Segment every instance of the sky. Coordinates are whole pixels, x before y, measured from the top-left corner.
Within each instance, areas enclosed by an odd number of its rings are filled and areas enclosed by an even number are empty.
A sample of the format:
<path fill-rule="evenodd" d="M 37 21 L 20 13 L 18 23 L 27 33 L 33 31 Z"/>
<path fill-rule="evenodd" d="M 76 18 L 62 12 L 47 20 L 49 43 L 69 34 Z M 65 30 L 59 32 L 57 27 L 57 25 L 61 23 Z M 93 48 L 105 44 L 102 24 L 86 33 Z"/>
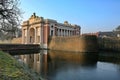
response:
<path fill-rule="evenodd" d="M 103 31 L 111 31 L 117 27 L 119 24 L 120 26 L 120 0 L 20 0 L 21 4 L 20 3 L 20 7 L 24 13 L 23 16 L 23 21 L 28 20 L 33 13 L 35 12 L 37 16 L 41 16 L 45 18 L 57 20 L 57 22 L 64 23 L 64 21 L 68 21 L 71 24 L 76 24 L 81 26 L 81 33 L 89 33 Z"/>

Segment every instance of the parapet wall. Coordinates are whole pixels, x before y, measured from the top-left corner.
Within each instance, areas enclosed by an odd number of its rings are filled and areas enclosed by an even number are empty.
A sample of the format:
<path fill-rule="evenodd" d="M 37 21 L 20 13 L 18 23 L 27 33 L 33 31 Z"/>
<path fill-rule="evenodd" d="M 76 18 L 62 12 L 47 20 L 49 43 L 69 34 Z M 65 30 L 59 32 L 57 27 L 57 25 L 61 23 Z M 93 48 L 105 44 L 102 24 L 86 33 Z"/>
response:
<path fill-rule="evenodd" d="M 49 43 L 48 48 L 51 50 L 57 50 L 66 51 L 81 52 L 97 52 L 98 50 L 98 45 L 96 36 L 91 36 L 85 35 L 87 36 L 80 36 L 66 37 L 60 37 L 54 36 L 56 37 L 49 38 L 49 42 L 47 43 Z"/>

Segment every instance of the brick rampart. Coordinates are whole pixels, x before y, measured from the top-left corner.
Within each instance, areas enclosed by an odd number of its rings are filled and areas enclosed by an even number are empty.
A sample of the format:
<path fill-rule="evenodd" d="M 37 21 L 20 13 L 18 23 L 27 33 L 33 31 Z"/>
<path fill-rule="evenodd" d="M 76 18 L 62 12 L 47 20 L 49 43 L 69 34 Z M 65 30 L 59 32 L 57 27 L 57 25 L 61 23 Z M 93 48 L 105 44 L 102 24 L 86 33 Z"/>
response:
<path fill-rule="evenodd" d="M 55 37 L 49 38 L 49 43 L 48 41 L 49 45 L 48 48 L 52 50 L 59 50 L 66 51 L 81 52 L 97 52 L 98 50 L 98 45 L 96 36 L 74 36 L 72 37 Z"/>

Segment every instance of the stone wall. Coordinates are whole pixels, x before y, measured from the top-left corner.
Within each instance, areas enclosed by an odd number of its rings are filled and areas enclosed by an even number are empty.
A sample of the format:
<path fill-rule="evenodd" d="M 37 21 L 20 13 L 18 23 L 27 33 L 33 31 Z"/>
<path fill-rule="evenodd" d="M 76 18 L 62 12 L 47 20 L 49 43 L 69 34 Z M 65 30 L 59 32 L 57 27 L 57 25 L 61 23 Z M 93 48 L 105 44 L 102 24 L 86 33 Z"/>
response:
<path fill-rule="evenodd" d="M 11 41 L 12 44 L 22 44 L 22 37 L 18 37 L 20 38 L 13 38 Z"/>
<path fill-rule="evenodd" d="M 116 38 L 112 37 L 110 38 L 98 38 L 99 45 L 99 49 L 103 50 L 116 51 L 120 51 L 120 38 Z"/>
<path fill-rule="evenodd" d="M 68 37 L 64 36 L 66 37 L 55 37 L 49 38 L 48 47 L 49 49 L 54 50 L 71 51 L 76 52 L 97 52 L 98 50 L 98 45 L 96 36 L 78 36 Z"/>
<path fill-rule="evenodd" d="M 0 44 L 7 44 L 11 43 L 11 40 L 0 40 Z"/>
<path fill-rule="evenodd" d="M 0 44 L 21 44 L 22 42 L 22 38 L 20 37 L 18 38 L 14 38 L 11 40 L 12 39 L 8 40 L 0 40 Z"/>

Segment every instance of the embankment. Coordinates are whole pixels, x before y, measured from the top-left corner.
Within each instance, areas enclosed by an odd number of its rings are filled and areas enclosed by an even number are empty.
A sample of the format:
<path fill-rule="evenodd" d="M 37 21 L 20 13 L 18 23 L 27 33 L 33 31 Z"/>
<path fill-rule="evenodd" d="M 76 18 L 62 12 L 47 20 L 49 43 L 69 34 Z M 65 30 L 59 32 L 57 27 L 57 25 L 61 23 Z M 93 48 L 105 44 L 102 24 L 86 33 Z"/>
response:
<path fill-rule="evenodd" d="M 66 51 L 81 52 L 97 52 L 98 50 L 98 46 L 97 37 L 95 36 L 91 36 L 85 35 L 87 36 L 80 36 L 66 37 L 67 36 L 63 37 L 58 37 L 56 36 L 49 38 L 49 42 L 47 43 L 49 43 L 48 48 L 51 50 L 57 50 Z"/>
<path fill-rule="evenodd" d="M 1 51 L 0 52 L 0 80 L 41 80 L 39 75 L 37 74 L 26 66 L 25 63 L 23 66 L 23 64 L 19 62 L 11 56 L 8 54 Z"/>
<path fill-rule="evenodd" d="M 101 50 L 114 51 L 120 51 L 120 39 L 118 38 L 98 38 L 99 48 Z"/>

